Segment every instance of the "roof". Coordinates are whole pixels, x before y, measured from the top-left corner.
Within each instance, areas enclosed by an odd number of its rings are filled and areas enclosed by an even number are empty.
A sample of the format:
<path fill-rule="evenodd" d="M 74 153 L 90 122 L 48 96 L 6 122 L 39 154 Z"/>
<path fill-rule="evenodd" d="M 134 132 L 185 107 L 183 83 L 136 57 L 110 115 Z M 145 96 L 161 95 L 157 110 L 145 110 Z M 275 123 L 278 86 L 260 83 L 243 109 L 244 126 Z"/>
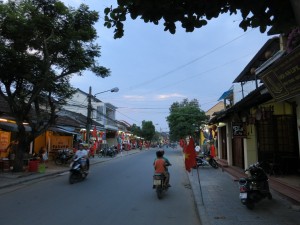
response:
<path fill-rule="evenodd" d="M 87 117 L 79 113 L 63 109 L 57 113 L 58 117 L 56 121 L 56 125 L 72 126 L 76 127 L 80 127 L 82 128 L 86 126 L 87 121 Z M 96 121 L 94 120 L 92 120 L 92 124 L 90 125 L 96 125 L 97 127 L 104 128 L 104 126 Z"/>
<path fill-rule="evenodd" d="M 103 102 L 101 100 L 97 98 L 93 95 L 91 97 L 92 101 L 97 102 Z M 78 88 L 77 87 L 77 91 L 86 96 L 90 95 L 89 94 L 85 92 Z"/>
<path fill-rule="evenodd" d="M 233 85 L 229 90 L 224 92 L 218 100 L 219 101 L 223 99 L 227 99 L 231 96 L 233 95 Z"/>
<path fill-rule="evenodd" d="M 16 123 L 2 122 L 0 122 L 0 129 L 2 129 L 8 131 L 17 132 L 19 131 L 18 126 Z M 32 131 L 32 128 L 28 125 L 24 125 L 25 131 L 28 132 Z"/>
<path fill-rule="evenodd" d="M 233 82 L 234 83 L 250 81 L 255 80 L 255 76 L 251 71 L 252 68 L 256 69 L 260 67 L 267 59 L 265 56 L 265 54 L 268 50 L 269 51 L 273 54 L 272 55 L 280 50 L 279 37 L 274 37 L 270 39 L 269 39 L 256 54 L 252 59 L 246 66 L 242 72 L 237 76 Z"/>
<path fill-rule="evenodd" d="M 208 122 L 211 124 L 218 122 L 220 122 L 234 113 L 243 111 L 251 108 L 257 105 L 261 104 L 270 100 L 273 99 L 270 93 L 265 91 L 266 88 L 264 84 L 259 87 L 251 92 L 244 98 L 231 107 L 223 111 L 217 112 L 213 115 L 215 116 Z"/>

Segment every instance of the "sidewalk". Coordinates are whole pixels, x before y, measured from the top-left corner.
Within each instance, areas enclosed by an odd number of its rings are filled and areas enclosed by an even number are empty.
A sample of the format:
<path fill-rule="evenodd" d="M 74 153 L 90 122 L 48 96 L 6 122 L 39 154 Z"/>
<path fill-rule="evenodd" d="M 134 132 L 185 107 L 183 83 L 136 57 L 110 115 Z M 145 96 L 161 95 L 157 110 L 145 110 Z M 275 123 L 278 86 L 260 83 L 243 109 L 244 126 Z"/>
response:
<path fill-rule="evenodd" d="M 240 202 L 238 184 L 231 175 L 226 172 L 222 172 L 222 169 L 214 169 L 211 167 L 201 167 L 197 170 L 193 170 L 188 174 L 191 184 L 202 225 L 254 225 L 299 225 L 300 211 L 300 205 L 289 201 L 284 197 L 271 189 L 273 200 L 264 199 L 255 206 L 254 210 L 249 210 Z"/>
<path fill-rule="evenodd" d="M 44 173 L 34 172 L 0 172 L 0 189 L 28 182 L 33 180 L 40 179 L 45 177 L 52 176 L 69 171 L 69 164 L 67 165 L 63 165 L 59 166 L 54 163 L 52 160 L 48 162 L 47 167 Z M 90 157 L 90 165 L 103 162 L 114 159 L 114 158 L 123 157 L 140 152 L 140 150 L 138 149 L 132 149 L 134 150 L 127 151 L 123 151 L 121 156 L 121 152 L 116 157 L 110 158 L 112 157 L 104 157 L 100 158 L 97 156 L 93 157 L 95 158 Z"/>

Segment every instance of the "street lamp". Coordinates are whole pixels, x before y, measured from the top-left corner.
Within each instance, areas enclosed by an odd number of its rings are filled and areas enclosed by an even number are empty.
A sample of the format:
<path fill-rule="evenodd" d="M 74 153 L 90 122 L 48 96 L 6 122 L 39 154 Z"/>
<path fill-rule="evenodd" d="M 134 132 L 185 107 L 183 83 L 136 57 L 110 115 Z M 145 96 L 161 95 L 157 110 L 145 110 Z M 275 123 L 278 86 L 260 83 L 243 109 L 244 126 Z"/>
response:
<path fill-rule="evenodd" d="M 118 92 L 119 90 L 119 88 L 117 87 L 115 87 L 109 90 L 104 91 L 94 94 L 94 97 L 96 97 L 96 95 L 107 92 Z"/>
<path fill-rule="evenodd" d="M 88 145 L 89 143 L 90 134 L 91 122 L 91 118 L 92 106 L 91 102 L 92 94 L 91 85 L 89 88 L 88 100 L 87 115 L 86 136 L 86 141 Z M 114 87 L 114 88 L 104 91 L 94 94 L 93 97 L 96 97 L 96 95 L 107 92 L 118 92 L 119 90 L 119 88 L 118 87 Z"/>

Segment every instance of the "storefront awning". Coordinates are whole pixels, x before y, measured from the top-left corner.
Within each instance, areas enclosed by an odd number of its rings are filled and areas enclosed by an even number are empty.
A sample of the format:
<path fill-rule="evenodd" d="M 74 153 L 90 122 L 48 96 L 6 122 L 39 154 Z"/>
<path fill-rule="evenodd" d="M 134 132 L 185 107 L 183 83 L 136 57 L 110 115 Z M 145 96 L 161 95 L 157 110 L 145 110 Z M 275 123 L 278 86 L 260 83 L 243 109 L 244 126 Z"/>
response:
<path fill-rule="evenodd" d="M 17 124 L 13 123 L 5 122 L 0 122 L 0 128 L 4 130 L 14 132 L 18 132 L 18 128 Z M 32 130 L 30 126 L 26 125 L 24 125 L 25 129 L 26 132 L 30 132 Z"/>
<path fill-rule="evenodd" d="M 222 94 L 222 96 L 217 100 L 219 101 L 225 99 L 226 99 L 230 96 L 233 95 L 233 90 L 231 89 L 227 91 Z"/>
<path fill-rule="evenodd" d="M 47 130 L 60 133 L 66 133 L 76 135 L 82 135 L 79 133 L 74 132 L 58 127 L 51 127 Z"/>

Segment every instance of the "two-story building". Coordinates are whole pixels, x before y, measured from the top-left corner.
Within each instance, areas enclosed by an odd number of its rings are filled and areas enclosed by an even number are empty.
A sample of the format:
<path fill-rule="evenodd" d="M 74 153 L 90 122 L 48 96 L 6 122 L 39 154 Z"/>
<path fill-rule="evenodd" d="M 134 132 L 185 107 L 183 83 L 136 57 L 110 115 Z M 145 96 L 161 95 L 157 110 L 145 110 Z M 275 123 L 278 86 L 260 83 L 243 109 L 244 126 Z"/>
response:
<path fill-rule="evenodd" d="M 86 124 L 90 125 L 81 129 L 82 136 L 84 141 L 90 140 L 94 127 L 96 127 L 97 132 L 100 139 L 103 144 L 113 145 L 117 145 L 117 133 L 118 129 L 116 121 L 115 113 L 116 111 L 116 107 L 109 103 L 105 103 L 103 102 L 95 96 L 90 93 L 86 93 L 78 88 L 75 94 L 69 99 L 67 104 L 63 108 L 66 110 L 78 113 L 84 115 L 87 119 Z M 88 131 L 90 132 L 86 132 L 87 127 L 91 130 Z M 87 138 L 87 133 L 90 135 Z M 94 120 L 97 124 L 93 123 Z M 98 122 L 100 125 L 99 127 Z"/>

